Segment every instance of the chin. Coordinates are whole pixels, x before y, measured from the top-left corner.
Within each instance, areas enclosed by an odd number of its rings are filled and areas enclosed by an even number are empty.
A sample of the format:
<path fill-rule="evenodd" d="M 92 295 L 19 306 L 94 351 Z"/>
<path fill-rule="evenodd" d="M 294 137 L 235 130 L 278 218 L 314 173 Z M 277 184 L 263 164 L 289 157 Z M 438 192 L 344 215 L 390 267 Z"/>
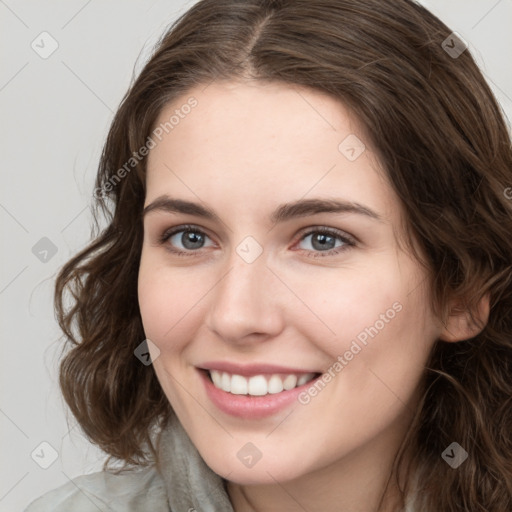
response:
<path fill-rule="evenodd" d="M 299 477 L 306 473 L 307 469 L 290 460 L 283 460 L 283 458 L 271 460 L 265 460 L 264 455 L 255 463 L 251 466 L 245 466 L 235 453 L 235 457 L 226 457 L 226 453 L 231 453 L 231 449 L 226 449 L 220 454 L 201 454 L 206 463 L 214 472 L 227 480 L 240 485 L 255 485 L 274 484 L 277 482 L 285 482 Z M 243 455 L 239 456 L 243 461 Z"/>

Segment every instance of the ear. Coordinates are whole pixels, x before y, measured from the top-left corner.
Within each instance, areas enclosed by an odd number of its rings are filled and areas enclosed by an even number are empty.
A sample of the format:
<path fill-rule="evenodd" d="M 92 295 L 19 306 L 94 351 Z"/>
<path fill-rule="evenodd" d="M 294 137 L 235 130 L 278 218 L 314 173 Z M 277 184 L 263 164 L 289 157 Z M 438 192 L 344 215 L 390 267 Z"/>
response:
<path fill-rule="evenodd" d="M 459 300 L 453 302 L 450 306 L 450 312 L 446 321 L 444 324 L 439 337 L 442 341 L 451 342 L 455 342 L 469 339 L 474 337 L 480 333 L 484 328 L 488 321 L 490 309 L 490 297 L 488 292 L 480 300 L 473 311 L 473 315 L 475 322 L 472 320 L 470 312 L 467 308 L 461 307 L 462 302 Z"/>

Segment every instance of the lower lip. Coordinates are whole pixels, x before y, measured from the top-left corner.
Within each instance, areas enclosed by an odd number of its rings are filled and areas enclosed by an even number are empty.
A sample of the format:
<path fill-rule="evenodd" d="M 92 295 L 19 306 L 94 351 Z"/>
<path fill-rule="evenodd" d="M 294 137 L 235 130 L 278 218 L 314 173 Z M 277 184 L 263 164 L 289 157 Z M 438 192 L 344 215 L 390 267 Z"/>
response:
<path fill-rule="evenodd" d="M 312 380 L 301 386 L 274 394 L 269 394 L 262 396 L 236 395 L 216 388 L 210 379 L 207 371 L 202 370 L 198 370 L 201 377 L 204 383 L 207 395 L 217 408 L 227 414 L 245 419 L 259 419 L 271 416 L 298 401 L 298 395 L 313 384 L 320 376 Z"/>

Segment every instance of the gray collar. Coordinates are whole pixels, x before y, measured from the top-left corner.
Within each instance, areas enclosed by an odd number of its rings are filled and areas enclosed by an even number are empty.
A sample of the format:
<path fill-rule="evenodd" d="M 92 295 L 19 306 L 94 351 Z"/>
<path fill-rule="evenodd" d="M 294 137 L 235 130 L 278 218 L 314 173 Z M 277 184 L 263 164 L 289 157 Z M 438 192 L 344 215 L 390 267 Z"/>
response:
<path fill-rule="evenodd" d="M 207 466 L 174 413 L 168 424 L 161 432 L 158 450 L 159 458 L 158 469 L 164 481 L 166 488 L 171 512 L 190 512 L 194 510 L 198 512 L 234 512 L 225 487 L 224 480 Z"/>

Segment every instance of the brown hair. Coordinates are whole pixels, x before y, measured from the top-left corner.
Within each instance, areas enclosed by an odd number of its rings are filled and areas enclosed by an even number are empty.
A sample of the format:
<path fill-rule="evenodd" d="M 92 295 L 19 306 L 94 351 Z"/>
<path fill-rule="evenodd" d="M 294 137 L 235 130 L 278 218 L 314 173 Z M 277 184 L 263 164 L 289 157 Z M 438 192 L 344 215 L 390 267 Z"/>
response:
<path fill-rule="evenodd" d="M 472 312 L 485 293 L 491 298 L 489 322 L 475 338 L 455 343 L 436 341 L 425 372 L 420 403 L 395 467 L 403 465 L 402 453 L 410 449 L 419 485 L 422 511 L 512 511 L 512 204 L 503 191 L 512 184 L 512 150 L 504 116 L 468 50 L 455 59 L 441 45 L 452 31 L 426 9 L 409 0 L 201 0 L 175 22 L 159 42 L 155 52 L 125 96 L 115 116 L 103 150 L 96 183 L 95 239 L 63 267 L 56 281 L 55 300 L 58 321 L 71 346 L 60 366 L 60 382 L 65 399 L 89 439 L 112 456 L 129 464 L 148 464 L 156 454 L 152 437 L 173 413 L 151 366 L 142 365 L 133 352 L 145 338 L 138 307 L 137 281 L 143 234 L 142 212 L 145 196 L 146 158 L 131 162 L 134 172 L 126 172 L 119 180 L 119 171 L 147 142 L 162 107 L 196 86 L 216 80 L 246 78 L 302 85 L 333 95 L 353 110 L 362 123 L 405 210 L 409 247 L 414 236 L 426 257 L 415 254 L 430 272 L 434 311 L 446 320 L 448 299 L 459 298 L 461 308 Z M 455 470 L 440 455 L 454 441 L 470 453 L 468 459 Z M 96 215 L 102 210 L 108 225 L 100 231 Z M 71 306 L 65 310 L 65 292 L 70 292 Z"/>

